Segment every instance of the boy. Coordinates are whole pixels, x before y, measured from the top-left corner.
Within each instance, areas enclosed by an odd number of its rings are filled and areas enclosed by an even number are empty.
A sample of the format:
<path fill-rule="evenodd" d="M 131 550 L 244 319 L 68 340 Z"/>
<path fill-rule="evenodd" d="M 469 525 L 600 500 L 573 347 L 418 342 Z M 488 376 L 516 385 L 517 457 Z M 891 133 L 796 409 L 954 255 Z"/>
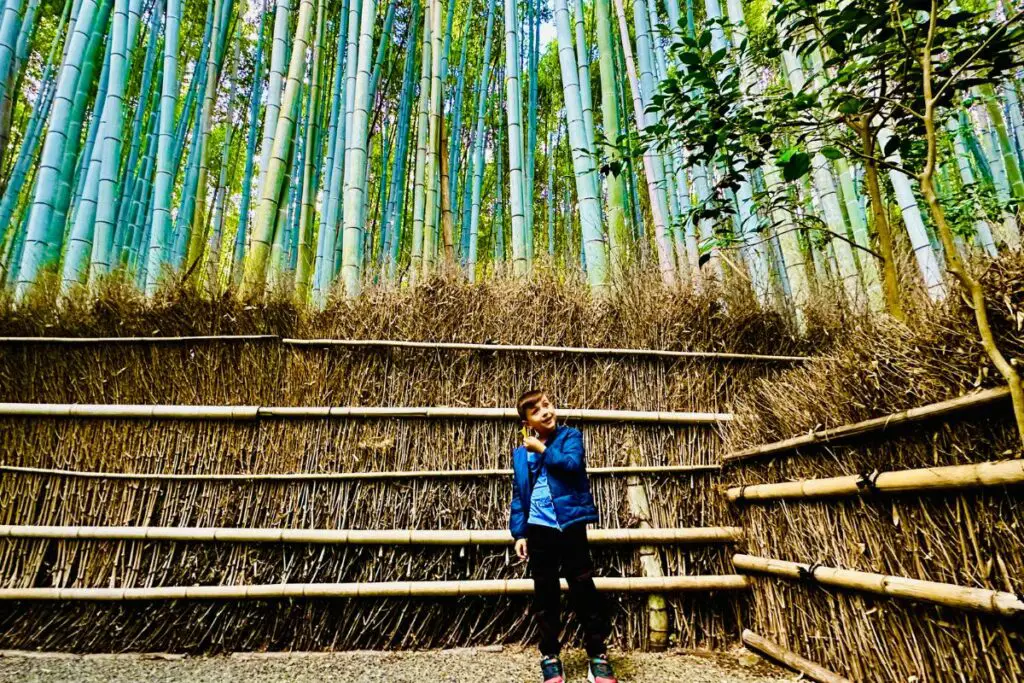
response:
<path fill-rule="evenodd" d="M 589 663 L 588 680 L 593 683 L 617 683 L 606 655 L 604 640 L 610 632 L 610 624 L 592 579 L 593 568 L 586 532 L 586 524 L 599 520 L 586 473 L 584 448 L 581 433 L 573 428 L 557 425 L 554 406 L 542 390 L 529 390 L 517 400 L 517 412 L 523 424 L 523 444 L 513 451 L 514 492 L 511 504 L 510 526 L 518 558 L 529 561 L 529 568 L 535 584 L 534 609 L 539 626 L 542 676 L 543 683 L 565 683 L 560 656 L 560 575 L 568 581 L 570 603 L 583 627 Z"/>

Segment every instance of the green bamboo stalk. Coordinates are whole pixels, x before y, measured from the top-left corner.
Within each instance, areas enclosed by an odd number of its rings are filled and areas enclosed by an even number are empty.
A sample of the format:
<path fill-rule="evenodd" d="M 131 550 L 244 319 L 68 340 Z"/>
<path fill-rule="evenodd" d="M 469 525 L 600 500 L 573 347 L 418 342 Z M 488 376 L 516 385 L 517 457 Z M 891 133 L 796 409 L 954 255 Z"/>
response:
<path fill-rule="evenodd" d="M 308 45 L 313 13 L 312 0 L 300 0 L 298 20 L 285 88 L 277 123 L 275 127 L 273 147 L 265 181 L 263 185 L 253 233 L 252 248 L 246 261 L 242 292 L 249 296 L 257 296 L 263 293 L 266 284 L 268 263 L 280 206 L 281 191 L 283 187 L 295 123 L 294 110 L 305 69 L 305 52 Z"/>
<path fill-rule="evenodd" d="M 71 4 L 70 0 L 65 3 L 65 11 L 54 37 L 42 76 L 40 86 L 18 155 L 0 201 L 0 225 L 3 231 L 3 243 L 11 246 L 9 259 L 5 262 L 6 271 L 4 282 L 14 284 L 24 247 L 30 211 L 24 211 L 20 222 L 14 219 L 20 196 L 25 182 L 29 177 L 41 138 L 43 129 L 55 96 L 56 84 L 54 79 L 56 48 L 69 15 Z M 38 164 L 33 175 L 38 176 Z M 31 197 L 36 193 L 33 187 Z"/>
<path fill-rule="evenodd" d="M 21 25 L 14 45 L 12 63 L 7 75 L 6 85 L 3 95 L 0 99 L 0 169 L 2 169 L 10 137 L 10 127 L 13 119 L 15 106 L 15 94 L 19 91 L 23 74 L 24 67 L 28 60 L 30 43 L 37 27 L 37 23 L 35 19 L 40 0 L 29 0 L 29 4 L 20 20 Z"/>
<path fill-rule="evenodd" d="M 281 109 L 281 98 L 286 66 L 288 62 L 288 35 L 291 11 L 291 0 L 276 0 L 275 5 L 274 24 L 270 65 L 270 74 L 266 92 L 267 102 L 265 109 L 260 158 L 260 173 L 257 185 L 258 197 L 262 197 L 262 190 L 269 167 L 275 134 L 275 130 Z"/>
<path fill-rule="evenodd" d="M 426 212 L 426 164 L 430 103 L 430 87 L 432 63 L 432 46 L 433 18 L 429 2 L 424 12 L 424 33 L 421 62 L 420 91 L 417 122 L 417 145 L 414 184 L 413 230 L 409 274 L 411 286 L 416 284 L 422 271 Z"/>
<path fill-rule="evenodd" d="M 102 142 L 107 121 L 104 116 L 111 72 L 114 42 L 111 38 L 107 42 L 100 87 L 94 103 L 88 141 L 82 156 L 82 163 L 79 167 L 80 180 L 78 198 L 75 204 L 72 224 L 67 236 L 63 237 L 64 225 L 55 225 L 58 212 L 54 212 L 50 228 L 51 234 L 61 233 L 61 238 L 53 238 L 52 244 L 66 243 L 62 272 L 62 291 L 66 292 L 76 285 L 86 284 L 88 279 L 95 229 L 95 219 L 99 196 L 99 182 L 103 159 Z M 95 144 L 96 139 L 101 141 L 99 145 Z"/>
<path fill-rule="evenodd" d="M 197 281 L 203 271 L 198 267 L 207 239 L 207 199 L 209 180 L 210 139 L 212 130 L 212 113 L 217 100 L 222 59 L 226 50 L 225 42 L 228 25 L 227 17 L 232 13 L 232 0 L 214 0 L 213 8 L 214 22 L 212 32 L 214 43 L 209 53 L 206 74 L 205 90 L 200 118 L 200 132 L 198 157 L 199 163 L 196 189 L 195 208 L 191 222 L 186 259 L 186 273 L 189 280 Z"/>
<path fill-rule="evenodd" d="M 122 197 L 119 207 L 113 243 L 115 255 L 120 252 L 125 243 L 130 215 L 136 193 L 134 187 L 140 161 L 139 154 L 145 152 L 142 148 L 144 125 L 147 112 L 151 112 L 150 100 L 155 90 L 152 86 L 156 60 L 158 37 L 160 30 L 160 18 L 162 14 L 162 1 L 158 0 L 150 17 L 149 36 L 144 61 L 143 72 L 134 119 L 131 128 L 129 153 L 121 175 L 120 185 Z M 117 262 L 116 256 L 112 261 Z"/>
<path fill-rule="evenodd" d="M 357 76 L 360 20 L 363 0 L 350 0 L 345 63 L 344 99 L 344 114 L 340 119 L 340 136 L 344 146 L 343 163 L 338 196 L 341 203 L 341 227 L 333 245 L 334 253 L 332 278 L 337 277 L 343 261 L 344 223 L 344 202 L 351 157 L 353 153 L 352 122 L 355 105 L 355 84 Z"/>
<path fill-rule="evenodd" d="M 516 0 L 504 0 L 504 11 L 506 55 L 505 78 L 506 88 L 507 133 L 509 160 L 509 203 L 511 214 L 513 271 L 515 275 L 524 275 L 528 272 L 527 257 L 524 188 L 521 88 L 520 84 L 518 36 L 519 24 L 517 13 Z"/>
<path fill-rule="evenodd" d="M 112 47 L 110 79 L 103 114 L 104 119 L 97 212 L 90 273 L 90 278 L 106 274 L 110 269 L 110 256 L 117 213 L 117 184 L 120 174 L 120 168 L 124 112 L 124 96 L 127 84 L 128 16 L 129 0 L 115 0 L 111 33 Z"/>
<path fill-rule="evenodd" d="M 527 69 L 528 103 L 526 108 L 527 122 L 526 144 L 524 151 L 525 160 L 524 173 L 524 231 L 526 266 L 528 272 L 532 269 L 535 248 L 534 239 L 535 186 L 537 123 L 537 111 L 539 72 L 539 0 L 527 0 L 527 20 L 525 28 L 529 37 L 527 44 Z"/>
<path fill-rule="evenodd" d="M 638 0 L 634 5 L 634 25 L 636 36 L 636 56 L 639 69 L 639 92 L 644 110 L 645 126 L 657 126 L 661 121 L 656 111 L 646 112 L 656 93 L 656 89 L 653 27 L 649 23 L 648 3 L 643 0 Z M 690 280 L 691 275 L 689 271 L 690 262 L 687 257 L 685 243 L 682 235 L 673 229 L 672 220 L 673 201 L 675 194 L 672 186 L 671 157 L 657 152 L 652 155 L 652 169 L 655 175 L 655 186 L 665 221 L 665 238 L 669 246 L 669 258 L 674 260 L 678 276 L 683 281 Z M 745 202 L 743 208 L 749 213 L 749 205 Z M 675 209 L 678 216 L 678 206 L 676 201 Z"/>
<path fill-rule="evenodd" d="M 549 132 L 547 144 L 547 165 L 548 169 L 547 188 L 548 210 L 548 253 L 553 263 L 556 254 L 555 241 L 555 198 L 554 175 L 555 158 L 554 152 L 558 145 L 553 140 L 553 134 Z"/>
<path fill-rule="evenodd" d="M 754 205 L 750 174 L 746 172 L 736 192 L 739 211 L 737 215 L 740 223 L 739 233 L 743 241 L 742 253 L 747 264 L 752 287 L 757 298 L 764 305 L 768 305 L 772 293 L 767 243 L 760 231 L 760 221 Z M 741 52 L 747 41 L 747 34 L 742 4 L 736 0 L 727 0 L 728 21 L 733 25 L 731 32 L 732 46 L 737 53 Z M 744 92 L 751 96 L 756 92 L 758 85 L 749 60 L 741 57 L 739 65 L 742 85 Z M 877 271 L 873 267 L 865 272 L 875 272 L 877 282 Z M 677 247 L 682 246 L 677 241 Z"/>
<path fill-rule="evenodd" d="M 853 205 L 847 200 L 847 219 L 856 244 L 865 251 L 857 253 L 860 275 L 866 291 L 868 304 L 873 311 L 885 311 L 886 303 L 877 261 L 868 254 L 871 246 L 867 228 L 866 219 L 856 201 L 853 185 L 848 176 L 843 175 L 841 161 L 836 164 L 840 182 L 839 193 L 854 197 Z M 908 205 L 907 200 L 913 196 L 906 193 L 909 188 L 909 180 L 902 174 L 898 177 L 890 175 L 901 199 L 900 204 L 912 239 L 918 247 L 915 238 L 915 227 L 919 226 L 923 229 L 920 213 L 915 200 Z M 812 66 L 817 87 L 823 91 L 826 87 L 826 74 L 820 52 L 816 50 L 811 52 L 809 59 Z M 932 279 L 926 265 L 925 280 Z M 942 288 L 941 277 L 937 286 Z"/>
<path fill-rule="evenodd" d="M 955 118 L 949 118 L 947 127 L 953 140 L 954 150 L 954 157 L 956 161 L 961 182 L 964 187 L 969 187 L 976 184 L 976 178 L 970 163 L 970 154 L 964 140 L 964 134 Z M 996 257 L 998 253 L 992 231 L 987 221 L 979 216 L 975 221 L 976 237 L 978 245 L 991 257 Z M 1011 215 L 1010 219 L 1015 223 L 1015 219 Z"/>
<path fill-rule="evenodd" d="M 429 5 L 432 18 L 432 58 L 425 175 L 425 214 L 423 236 L 423 276 L 426 277 L 433 269 L 434 254 L 437 247 L 436 234 L 438 227 L 440 204 L 439 194 L 441 165 L 439 156 L 443 122 L 442 101 L 442 41 L 441 34 L 442 16 L 444 11 L 443 0 L 431 0 Z"/>
<path fill-rule="evenodd" d="M 225 221 L 225 206 L 228 187 L 228 170 L 231 163 L 230 152 L 234 135 L 234 104 L 238 78 L 238 66 L 240 61 L 241 23 L 236 24 L 231 76 L 229 80 L 230 88 L 227 93 L 228 101 L 224 125 L 225 130 L 222 148 L 219 178 L 214 190 L 214 207 L 212 228 L 207 246 L 206 279 L 207 290 L 212 298 L 220 295 L 220 259 Z"/>
<path fill-rule="evenodd" d="M 39 87 L 18 153 L 6 183 L 0 205 L 0 228 L 3 232 L 5 244 L 12 244 L 11 233 L 17 233 L 16 238 L 23 251 L 25 232 L 29 210 L 24 210 L 20 220 L 13 220 L 25 182 L 32 176 L 38 176 L 39 164 L 33 165 L 55 94 L 56 87 L 55 76 L 57 69 L 56 55 L 71 9 L 71 0 L 66 0 L 64 9 L 53 37 L 40 79 Z M 12 247 L 10 260 L 6 262 L 5 282 L 13 284 L 18 274 L 21 249 L 17 253 L 19 258 L 15 259 L 15 252 Z M 36 195 L 33 187 L 30 196 Z"/>
<path fill-rule="evenodd" d="M 349 132 L 352 152 L 346 164 L 346 177 L 342 266 L 342 276 L 347 296 L 355 296 L 361 291 L 363 264 L 360 251 L 363 240 L 367 174 L 366 166 L 370 100 L 369 91 L 373 53 L 373 33 L 377 10 L 377 0 L 362 0 L 359 44 L 354 91 L 352 125 Z"/>
<path fill-rule="evenodd" d="M 1005 118 L 999 105 L 999 101 L 994 88 L 990 83 L 977 87 L 983 101 L 991 123 L 995 132 L 995 137 L 998 144 L 998 150 L 1005 168 L 1012 198 L 1018 204 L 1024 203 L 1024 178 L 1008 133 Z"/>
<path fill-rule="evenodd" d="M 452 117 L 452 131 L 449 137 L 448 154 L 448 167 L 451 178 L 448 201 L 450 206 L 458 213 L 459 207 L 458 201 L 460 149 L 463 143 L 462 136 L 462 122 L 463 106 L 470 26 L 475 6 L 474 0 L 470 0 L 462 29 L 460 56 Z M 468 239 L 463 239 L 465 248 L 462 254 L 464 260 L 468 249 Z M 463 189 L 468 188 L 470 176 L 467 174 Z M 449 14 L 454 15 L 454 4 Z"/>
<path fill-rule="evenodd" d="M 599 55 L 599 69 L 601 89 L 601 106 L 603 133 L 603 153 L 609 162 L 618 164 L 620 171 L 606 175 L 606 211 L 611 265 L 613 279 L 618 279 L 627 263 L 628 257 L 627 247 L 629 240 L 626 222 L 627 208 L 625 164 L 617 145 L 620 135 L 618 101 L 616 85 L 617 77 L 614 58 L 615 46 L 612 36 L 610 0 L 595 0 L 594 7 Z"/>
<path fill-rule="evenodd" d="M 660 155 L 652 150 L 646 150 L 643 156 L 643 161 L 646 174 L 649 199 L 655 230 L 655 241 L 657 250 L 659 267 L 663 282 L 669 286 L 675 286 L 677 282 L 672 244 L 669 237 L 667 198 L 663 188 L 664 169 Z M 629 41 L 628 25 L 622 0 L 616 0 L 615 5 L 619 23 L 619 29 L 627 75 L 632 95 L 634 114 L 638 128 L 641 133 L 647 129 L 648 125 L 641 86 L 633 59 L 632 47 Z M 635 15 L 640 13 L 634 8 Z"/>
<path fill-rule="evenodd" d="M 170 243 L 170 267 L 175 270 L 180 270 L 186 262 L 188 246 L 193 218 L 195 214 L 201 151 L 202 128 L 201 101 L 205 94 L 209 70 L 209 54 L 214 48 L 216 37 L 213 33 L 214 15 L 213 11 L 207 11 L 204 29 L 204 49 L 193 70 L 193 82 L 197 85 L 193 91 L 193 107 L 191 119 L 185 119 L 181 134 L 182 151 L 185 143 L 184 136 L 189 129 L 189 151 L 185 165 L 185 173 L 180 192 L 179 207 L 175 221 L 174 236 Z"/>
<path fill-rule="evenodd" d="M 4 103 L 5 109 L 10 107 L 6 103 L 11 100 L 10 88 L 15 80 L 14 65 L 18 39 L 22 26 L 23 14 L 23 0 L 6 0 L 2 8 L 2 14 L 0 14 L 0 103 Z M 4 150 L 5 144 L 0 147 L 0 155 Z M 6 134 L 1 142 L 6 143 Z"/>
<path fill-rule="evenodd" d="M 380 79 L 383 69 L 383 65 L 386 60 L 392 42 L 391 37 L 396 14 L 396 0 L 388 0 L 388 5 L 375 59 L 369 89 L 369 99 L 371 103 L 376 101 Z"/>
<path fill-rule="evenodd" d="M 325 187 L 327 209 L 323 216 L 319 232 L 316 261 L 314 269 L 313 304 L 321 308 L 325 303 L 329 288 L 334 276 L 335 248 L 343 188 L 345 145 L 344 127 L 345 71 L 345 43 L 348 31 L 349 3 L 357 0 L 345 0 L 342 7 L 341 20 L 337 38 L 335 79 L 332 94 L 332 105 L 328 144 L 329 151 Z"/>
<path fill-rule="evenodd" d="M 403 83 L 400 98 L 394 165 L 391 175 L 388 205 L 383 220 L 386 232 L 384 243 L 384 273 L 389 282 L 393 282 L 397 273 L 397 265 L 401 241 L 407 179 L 406 167 L 408 163 L 410 130 L 415 86 L 416 43 L 420 22 L 420 5 L 418 0 L 414 0 L 409 19 L 407 39 L 407 50 L 403 74 Z"/>
<path fill-rule="evenodd" d="M 350 0 L 346 14 L 347 32 L 345 48 L 345 72 L 341 92 L 342 109 L 339 113 L 338 137 L 337 141 L 341 164 L 337 178 L 336 190 L 333 194 L 338 210 L 334 217 L 334 226 L 332 230 L 336 235 L 328 248 L 332 254 L 330 271 L 326 274 L 331 281 L 337 278 L 341 267 L 343 243 L 343 222 L 342 217 L 346 175 L 349 161 L 352 150 L 350 130 L 354 106 L 356 72 L 358 56 L 358 45 L 361 5 L 361 0 Z"/>
<path fill-rule="evenodd" d="M 488 5 L 482 69 L 478 91 L 476 130 L 475 132 L 472 168 L 474 173 L 472 180 L 471 212 L 469 230 L 469 244 L 467 256 L 467 275 L 470 282 L 475 282 L 476 267 L 478 252 L 480 212 L 484 169 L 484 132 L 487 96 L 489 87 L 490 59 L 492 46 L 495 9 L 496 4 L 495 0 L 489 0 Z M 499 187 L 501 183 L 500 177 L 498 183 Z"/>
<path fill-rule="evenodd" d="M 148 208 L 151 201 L 153 189 L 153 176 L 157 146 L 159 139 L 157 129 L 159 121 L 159 90 L 154 90 L 154 108 L 149 121 L 146 137 L 146 148 L 138 176 L 134 184 L 135 194 L 129 215 L 126 239 L 127 243 L 126 264 L 131 272 L 136 273 L 136 280 L 140 289 L 144 286 L 144 279 L 139 279 L 138 272 L 140 251 L 146 238 L 145 231 L 150 227 L 146 218 L 149 214 Z"/>
<path fill-rule="evenodd" d="M 493 259 L 495 263 L 503 265 L 505 260 L 504 202 L 503 197 L 505 184 L 503 141 L 510 139 L 507 133 L 507 118 L 501 114 L 504 110 L 503 92 L 500 87 L 497 96 L 499 126 L 501 130 L 494 143 L 496 160 L 495 165 L 495 201 L 494 218 L 491 226 L 493 249 Z"/>
<path fill-rule="evenodd" d="M 314 140 L 316 133 L 316 125 L 307 125 L 305 148 L 306 152 L 303 172 L 301 209 L 299 219 L 300 239 L 295 280 L 296 284 L 296 294 L 300 302 L 305 302 L 309 295 L 313 262 L 312 241 L 313 234 L 314 188 Z M 325 0 L 318 0 L 316 32 L 312 59 L 313 65 L 310 99 L 311 105 L 310 120 L 316 120 L 319 114 L 317 107 L 320 100 L 320 71 L 321 53 L 323 45 Z"/>
<path fill-rule="evenodd" d="M 596 158 L 596 138 L 593 111 L 593 99 L 590 84 L 590 70 L 589 57 L 590 51 L 585 40 L 584 19 L 584 12 L 582 0 L 572 0 L 571 12 L 574 18 L 576 55 L 579 73 L 580 94 L 583 111 L 583 119 L 588 145 L 589 152 L 592 158 Z M 599 187 L 594 192 L 600 197 Z"/>
<path fill-rule="evenodd" d="M 66 44 L 67 52 L 62 64 L 52 109 L 53 113 L 43 146 L 33 201 L 31 206 L 24 249 L 16 281 L 15 297 L 22 298 L 36 281 L 41 272 L 56 265 L 49 255 L 55 250 L 50 246 L 53 188 L 58 186 L 60 165 L 65 144 L 68 117 L 73 107 L 72 101 L 77 85 L 90 33 L 95 30 L 93 25 L 97 12 L 97 0 L 81 0 L 76 20 Z"/>
<path fill-rule="evenodd" d="M 811 182 L 820 202 L 822 216 L 828 230 L 839 237 L 829 240 L 837 259 L 840 280 L 849 302 L 853 305 L 864 305 L 864 293 L 853 252 L 846 239 L 846 222 L 843 217 L 837 192 L 827 160 L 820 152 L 821 141 L 809 140 L 808 149 L 812 156 L 812 167 Z M 805 80 L 804 71 L 797 55 L 789 50 L 783 50 L 783 65 L 793 94 L 803 91 Z"/>
<path fill-rule="evenodd" d="M 304 80 L 300 82 L 292 113 L 292 120 L 296 122 L 284 168 L 284 174 L 277 206 L 277 214 L 274 220 L 273 235 L 268 268 L 268 287 L 290 287 L 289 250 L 291 239 L 292 217 L 297 181 L 296 176 L 301 159 L 300 154 L 302 135 L 304 129 L 303 104 L 308 87 Z"/>
<path fill-rule="evenodd" d="M 562 78 L 568 134 L 571 147 L 583 241 L 586 258 L 588 282 L 592 289 L 600 293 L 607 285 L 607 246 L 602 226 L 600 200 L 596 193 L 597 184 L 583 117 L 583 109 L 579 85 L 579 73 L 575 57 L 575 46 L 570 27 L 570 19 L 566 0 L 554 0 L 555 20 L 559 47 L 558 51 Z"/>
<path fill-rule="evenodd" d="M 178 68 L 179 39 L 181 15 L 181 0 L 166 0 L 164 30 L 163 72 L 160 105 L 160 120 L 153 202 L 152 223 L 149 239 L 146 249 L 146 269 L 145 292 L 151 297 L 156 291 L 164 265 L 163 255 L 171 223 L 170 210 L 175 175 L 174 168 L 176 164 L 174 150 L 175 113 L 179 88 L 177 73 Z"/>
<path fill-rule="evenodd" d="M 255 162 L 255 153 L 259 130 L 259 113 L 262 94 L 264 40 L 266 33 L 267 11 L 262 11 L 257 42 L 255 50 L 254 74 L 249 97 L 250 108 L 248 121 L 249 125 L 246 148 L 246 160 L 243 174 L 238 219 L 230 271 L 230 278 L 233 285 L 237 286 L 241 283 L 242 269 L 247 239 Z"/>

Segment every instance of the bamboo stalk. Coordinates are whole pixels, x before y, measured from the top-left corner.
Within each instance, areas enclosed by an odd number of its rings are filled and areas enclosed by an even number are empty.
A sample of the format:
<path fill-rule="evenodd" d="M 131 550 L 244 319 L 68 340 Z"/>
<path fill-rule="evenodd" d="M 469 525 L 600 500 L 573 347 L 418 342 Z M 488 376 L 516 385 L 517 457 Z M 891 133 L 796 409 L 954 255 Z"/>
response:
<path fill-rule="evenodd" d="M 747 646 L 762 653 L 811 679 L 820 683 L 851 683 L 849 679 L 829 671 L 820 665 L 797 654 L 755 633 L 749 629 L 745 629 L 742 634 L 742 642 Z"/>
<path fill-rule="evenodd" d="M 669 640 L 669 620 L 665 597 L 659 594 L 651 593 L 647 598 L 648 625 L 650 632 L 650 648 L 656 651 L 662 651 L 667 648 Z M 633 475 L 627 478 L 627 498 L 629 513 L 635 519 L 639 520 L 640 529 L 645 531 L 652 530 L 650 503 L 646 488 L 641 482 L 639 476 Z M 638 550 L 643 575 L 647 577 L 664 577 L 662 553 L 652 544 L 642 544 Z M 635 464 L 639 455 L 638 450 L 630 444 L 627 448 L 630 462 Z"/>
<path fill-rule="evenodd" d="M 201 527 L 0 525 L 0 538 L 18 538 L 72 540 L 99 540 L 258 543 L 421 545 L 511 545 L 513 540 L 508 530 L 427 530 L 405 529 L 365 530 Z M 590 529 L 587 534 L 590 542 L 597 544 L 678 544 L 729 543 L 742 539 L 742 529 L 738 527 L 696 527 L 692 528 Z"/>
<path fill-rule="evenodd" d="M 733 555 L 734 567 L 739 571 L 764 573 L 793 580 L 804 580 L 819 584 L 864 592 L 938 604 L 954 608 L 1007 616 L 1024 615 L 1024 600 L 1009 592 L 963 586 L 853 570 L 840 569 L 741 554 Z"/>
<path fill-rule="evenodd" d="M 1024 460 L 1008 460 L 973 464 L 903 470 L 880 473 L 876 475 L 854 475 L 780 483 L 730 487 L 727 493 L 730 502 L 816 498 L 834 496 L 851 496 L 874 492 L 900 493 L 1002 486 L 1024 483 Z"/>
<path fill-rule="evenodd" d="M 235 600 L 244 599 L 391 597 L 446 597 L 492 595 L 526 595 L 534 592 L 533 579 L 513 579 L 509 580 L 414 581 L 351 583 L 290 583 L 255 585 L 146 587 L 142 588 L 0 588 L 0 600 L 117 601 L 201 599 Z M 654 591 L 695 592 L 726 590 L 743 590 L 749 587 L 749 579 L 740 575 L 667 576 L 660 579 L 622 577 L 593 579 L 598 590 L 631 593 L 645 593 Z M 562 580 L 562 590 L 566 590 L 566 583 Z"/>
<path fill-rule="evenodd" d="M 89 418 L 118 418 L 255 420 L 262 417 L 293 418 L 333 417 L 368 418 L 482 419 L 519 420 L 515 408 L 505 408 L 426 406 L 422 407 L 310 406 L 293 407 L 265 406 L 101 404 L 0 403 L 0 416 L 66 417 Z M 608 422 L 621 421 L 666 424 L 715 424 L 733 420 L 731 413 L 714 413 L 573 409 L 560 410 L 560 417 L 567 420 Z"/>
<path fill-rule="evenodd" d="M 225 473 L 221 474 L 100 472 L 0 465 L 0 472 L 22 474 L 101 479 L 184 481 L 291 482 L 319 481 L 374 480 L 438 478 L 472 478 L 511 477 L 512 469 L 487 469 L 433 470 L 303 473 Z M 588 467 L 588 476 L 611 476 L 636 474 L 664 475 L 714 473 L 720 470 L 719 465 L 681 465 L 671 466 Z"/>
<path fill-rule="evenodd" d="M 419 341 L 383 340 L 306 339 L 282 338 L 284 344 L 295 346 L 349 346 L 465 350 L 499 352 L 568 353 L 591 355 L 631 356 L 673 358 L 696 358 L 730 360 L 746 360 L 792 362 L 803 362 L 814 359 L 806 356 L 772 355 L 719 352 L 687 351 L 678 351 L 651 349 L 555 346 L 539 345 L 517 345 L 470 343 L 423 342 Z"/>
<path fill-rule="evenodd" d="M 805 446 L 828 442 L 832 442 L 887 430 L 894 427 L 952 414 L 1003 401 L 1010 396 L 1009 389 L 1001 387 L 982 391 L 972 394 L 875 418 L 834 428 L 816 431 L 803 435 L 730 453 L 723 457 L 723 464 L 730 464 L 749 459 L 786 452 Z"/>

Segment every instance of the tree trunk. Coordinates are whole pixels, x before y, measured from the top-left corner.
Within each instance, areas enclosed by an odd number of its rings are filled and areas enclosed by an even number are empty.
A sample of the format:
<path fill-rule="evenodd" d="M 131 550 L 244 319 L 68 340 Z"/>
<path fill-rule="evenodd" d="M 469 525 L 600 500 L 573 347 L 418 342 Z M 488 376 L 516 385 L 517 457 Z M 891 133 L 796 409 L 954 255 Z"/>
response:
<path fill-rule="evenodd" d="M 955 247 L 952 233 L 947 223 L 934 187 L 934 174 L 937 158 L 938 138 L 935 121 L 935 103 L 932 87 L 932 58 L 931 47 L 934 28 L 938 18 L 935 1 L 933 0 L 929 26 L 929 35 L 926 45 L 919 58 L 922 69 L 924 108 L 925 139 L 927 147 L 925 163 L 920 176 L 922 190 L 946 253 L 947 267 L 961 283 L 970 298 L 983 348 L 1006 382 L 1010 391 L 1019 438 L 1024 442 L 1024 391 L 1018 371 L 1005 357 L 998 347 L 988 319 L 985 292 L 980 282 L 965 268 Z"/>
<path fill-rule="evenodd" d="M 874 230 L 877 236 L 880 255 L 884 295 L 888 313 L 898 320 L 905 321 L 906 317 L 902 306 L 894 257 L 891 232 L 882 198 L 878 177 L 878 170 L 874 155 L 874 141 L 866 123 L 856 129 L 861 138 L 862 150 L 864 155 L 865 181 L 872 213 Z"/>

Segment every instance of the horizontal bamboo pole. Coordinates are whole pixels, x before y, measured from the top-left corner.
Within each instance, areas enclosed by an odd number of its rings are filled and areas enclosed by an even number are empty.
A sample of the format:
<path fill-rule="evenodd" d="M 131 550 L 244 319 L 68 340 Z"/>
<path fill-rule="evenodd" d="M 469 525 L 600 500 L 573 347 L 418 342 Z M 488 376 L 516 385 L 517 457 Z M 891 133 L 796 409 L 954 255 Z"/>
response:
<path fill-rule="evenodd" d="M 186 419 L 227 420 L 254 420 L 259 418 L 259 406 L 209 406 L 163 405 L 101 404 L 4 403 L 0 403 L 0 416 L 11 417 L 52 417 Z"/>
<path fill-rule="evenodd" d="M 520 420 L 515 408 L 457 407 L 371 407 L 367 406 L 309 407 L 189 405 L 87 404 L 16 403 L 0 403 L 0 416 L 42 417 L 110 418 L 190 419 L 201 420 L 253 420 L 261 418 L 402 418 L 433 419 L 483 419 Z M 731 413 L 574 409 L 559 410 L 560 419 L 572 421 L 613 422 L 633 422 L 667 424 L 715 424 L 733 420 Z"/>
<path fill-rule="evenodd" d="M 109 344 L 132 343 L 145 344 L 174 343 L 271 341 L 280 340 L 279 335 L 260 335 L 202 335 L 180 336 L 92 337 L 52 337 L 40 336 L 36 337 L 20 336 L 14 336 L 0 337 L 0 344 L 29 345 L 42 344 L 68 344 L 73 345 L 84 344 Z"/>
<path fill-rule="evenodd" d="M 775 661 L 779 662 L 813 680 L 819 683 L 852 683 L 849 679 L 832 672 L 813 661 L 807 659 L 746 628 L 741 635 L 742 641 L 746 646 L 763 654 Z"/>
<path fill-rule="evenodd" d="M 355 583 L 310 583 L 214 586 L 182 586 L 125 588 L 0 588 L 0 600 L 115 601 L 199 599 L 235 600 L 246 599 L 387 597 L 441 597 L 533 594 L 533 579 L 511 579 L 507 580 L 416 581 Z M 700 575 L 653 578 L 594 578 L 597 590 L 631 593 L 671 592 L 693 592 L 743 590 L 749 587 L 749 579 L 740 575 Z M 564 579 L 561 588 L 566 591 Z"/>
<path fill-rule="evenodd" d="M 924 493 L 932 491 L 1004 486 L 1024 483 L 1024 460 L 1008 460 L 994 462 L 882 472 L 876 475 L 854 475 L 789 482 L 740 486 L 728 488 L 727 494 L 730 502 L 851 496 L 875 492 L 896 493 Z"/>
<path fill-rule="evenodd" d="M 316 339 L 282 338 L 283 344 L 299 347 L 328 347 L 332 346 L 359 347 L 406 348 L 435 350 L 455 350 L 497 352 L 515 352 L 557 354 L 573 354 L 603 356 L 625 356 L 667 358 L 691 358 L 723 360 L 793 362 L 804 362 L 813 358 L 805 356 L 754 354 L 723 352 L 681 351 L 629 348 L 575 347 L 539 345 L 515 345 L 503 344 L 382 340 Z"/>
<path fill-rule="evenodd" d="M 874 573 L 805 564 L 736 553 L 733 557 L 734 568 L 742 572 L 758 572 L 795 580 L 811 581 L 817 584 L 849 589 L 869 593 L 932 603 L 954 608 L 1007 616 L 1024 614 L 1024 600 L 1009 592 L 963 586 Z"/>
<path fill-rule="evenodd" d="M 622 356 L 780 362 L 795 363 L 814 359 L 808 356 L 699 351 L 680 351 L 634 348 L 574 347 L 562 346 L 410 341 L 401 340 L 315 339 L 283 338 L 277 335 L 219 335 L 92 337 L 0 336 L 0 344 L 95 344 L 263 341 L 279 341 L 286 345 L 297 347 L 326 347 L 333 346 L 356 347 L 411 348 L 415 349 L 558 354 L 571 354 L 605 356 Z"/>
<path fill-rule="evenodd" d="M 815 431 L 802 435 L 729 453 L 723 457 L 723 464 L 731 464 L 750 459 L 787 452 L 802 447 L 837 441 L 883 431 L 906 424 L 922 421 L 1005 401 L 1009 396 L 1009 388 L 995 388 L 948 400 L 859 422 L 828 429 Z"/>
<path fill-rule="evenodd" d="M 206 542 L 343 544 L 424 545 L 511 545 L 513 540 L 508 530 L 418 530 L 402 529 L 380 530 L 244 528 L 208 527 L 0 525 L 0 538 L 22 538 L 68 540 L 129 540 Z M 687 528 L 610 529 L 590 529 L 587 533 L 589 541 L 596 544 L 674 544 L 729 543 L 742 539 L 742 529 L 738 527 L 693 527 Z"/>
<path fill-rule="evenodd" d="M 289 482 L 367 480 L 421 479 L 499 478 L 512 476 L 512 469 L 411 470 L 405 471 L 392 471 L 273 473 L 144 473 L 91 471 L 0 465 L 0 473 L 104 479 L 182 481 L 217 481 L 251 483 L 264 482 Z M 657 466 L 590 467 L 586 470 L 590 476 L 610 476 L 643 475 L 662 476 L 713 473 L 720 471 L 720 465 L 669 465 Z"/>

